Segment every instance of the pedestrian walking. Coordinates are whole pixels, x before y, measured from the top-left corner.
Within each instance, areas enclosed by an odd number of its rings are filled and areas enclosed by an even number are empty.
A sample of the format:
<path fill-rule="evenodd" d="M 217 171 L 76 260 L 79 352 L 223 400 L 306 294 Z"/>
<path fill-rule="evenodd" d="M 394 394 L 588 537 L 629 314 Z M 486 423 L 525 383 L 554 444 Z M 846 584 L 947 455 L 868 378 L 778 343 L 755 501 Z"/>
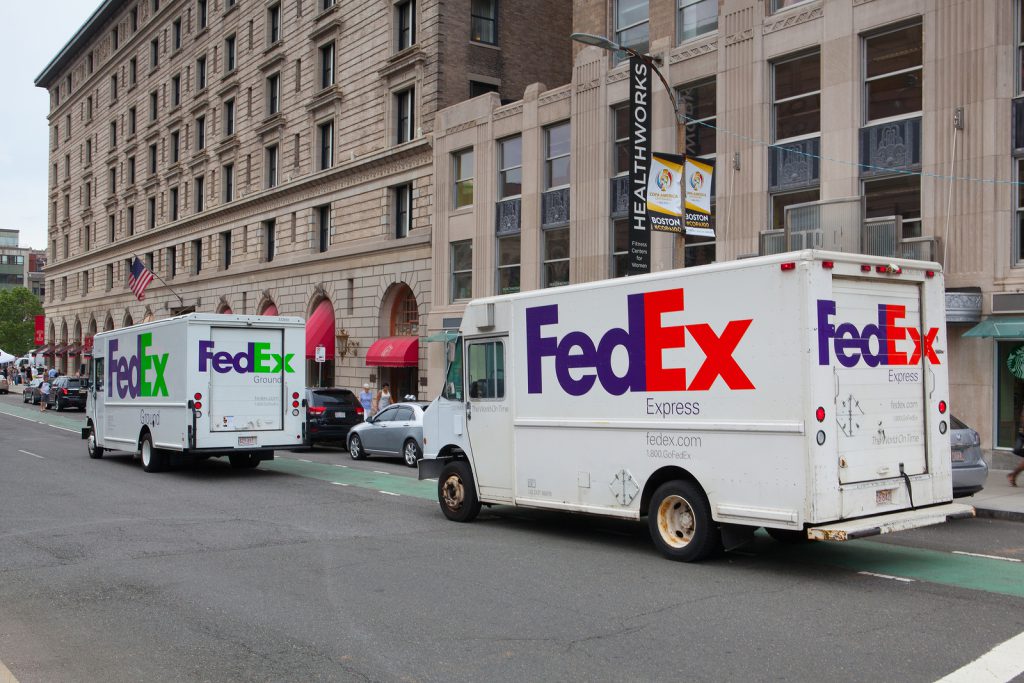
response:
<path fill-rule="evenodd" d="M 1010 485 L 1015 487 L 1018 485 L 1016 479 L 1019 474 L 1024 471 L 1024 405 L 1022 405 L 1021 411 L 1018 417 L 1018 430 L 1015 443 L 1012 452 L 1021 459 L 1020 463 L 1008 474 Z"/>
<path fill-rule="evenodd" d="M 392 401 L 390 391 L 390 387 L 388 383 L 384 383 L 380 391 L 376 395 L 373 405 L 373 412 L 375 416 L 393 402 Z"/>
<path fill-rule="evenodd" d="M 372 416 L 372 409 L 374 397 L 373 393 L 370 390 L 370 383 L 364 383 L 362 392 L 358 396 L 359 400 L 364 412 L 364 415 L 368 418 Z"/>
<path fill-rule="evenodd" d="M 43 382 L 39 385 L 40 395 L 40 412 L 44 412 L 47 410 L 48 398 L 50 394 L 51 388 L 50 382 L 48 378 L 44 378 Z"/>

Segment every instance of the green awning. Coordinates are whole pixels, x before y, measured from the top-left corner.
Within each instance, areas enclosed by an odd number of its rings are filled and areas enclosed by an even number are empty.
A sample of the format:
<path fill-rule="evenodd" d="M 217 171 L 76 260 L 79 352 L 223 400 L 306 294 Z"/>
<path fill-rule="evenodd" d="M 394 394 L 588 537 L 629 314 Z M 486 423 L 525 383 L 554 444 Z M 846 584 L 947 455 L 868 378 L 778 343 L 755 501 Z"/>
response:
<path fill-rule="evenodd" d="M 995 318 L 988 318 L 964 333 L 963 337 L 994 338 L 998 339 L 1011 338 L 1024 339 L 1024 318 L 1018 317 L 999 317 Z"/>
<path fill-rule="evenodd" d="M 456 339 L 460 336 L 458 331 L 454 330 L 443 330 L 427 337 L 426 336 L 425 342 L 443 342 L 447 343 Z"/>

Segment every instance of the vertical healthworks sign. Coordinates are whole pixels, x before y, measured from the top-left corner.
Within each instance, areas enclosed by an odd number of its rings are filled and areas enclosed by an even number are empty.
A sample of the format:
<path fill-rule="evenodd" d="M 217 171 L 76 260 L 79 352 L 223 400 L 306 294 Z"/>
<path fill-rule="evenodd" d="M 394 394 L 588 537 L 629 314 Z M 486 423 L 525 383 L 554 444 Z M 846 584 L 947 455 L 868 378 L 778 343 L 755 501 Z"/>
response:
<path fill-rule="evenodd" d="M 650 230 L 647 211 L 647 196 L 648 174 L 651 151 L 650 144 L 651 137 L 650 68 L 641 58 L 631 57 L 630 62 L 630 138 L 631 164 L 629 174 L 630 194 L 629 209 L 630 231 L 630 274 L 650 273 Z"/>

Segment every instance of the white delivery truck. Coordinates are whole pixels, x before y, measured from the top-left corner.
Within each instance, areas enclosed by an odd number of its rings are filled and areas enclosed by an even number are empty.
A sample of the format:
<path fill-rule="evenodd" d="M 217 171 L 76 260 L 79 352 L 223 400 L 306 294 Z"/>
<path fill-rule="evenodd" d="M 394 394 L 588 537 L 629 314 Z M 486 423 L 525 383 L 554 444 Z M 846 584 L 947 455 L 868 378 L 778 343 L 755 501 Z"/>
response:
<path fill-rule="evenodd" d="M 305 387 L 305 330 L 302 318 L 194 313 L 96 334 L 90 367 L 90 383 L 86 411 L 87 426 L 81 431 L 91 458 L 100 458 L 106 450 L 137 452 L 147 473 L 166 468 L 174 458 L 228 456 L 232 466 L 240 468 L 256 467 L 261 460 L 273 459 L 274 448 L 288 448 L 302 445 L 305 415 L 302 403 Z"/>
<path fill-rule="evenodd" d="M 932 524 L 975 514 L 970 506 L 952 503 L 948 392 L 943 280 L 938 264 L 816 251 L 804 251 L 471 301 L 465 309 L 460 338 L 451 344 L 445 389 L 425 413 L 421 479 L 438 477 L 438 499 L 445 515 L 456 522 L 473 520 L 483 503 L 571 511 L 626 518 L 646 516 L 655 546 L 670 559 L 690 561 L 745 541 L 760 526 L 782 539 L 843 540 Z"/>

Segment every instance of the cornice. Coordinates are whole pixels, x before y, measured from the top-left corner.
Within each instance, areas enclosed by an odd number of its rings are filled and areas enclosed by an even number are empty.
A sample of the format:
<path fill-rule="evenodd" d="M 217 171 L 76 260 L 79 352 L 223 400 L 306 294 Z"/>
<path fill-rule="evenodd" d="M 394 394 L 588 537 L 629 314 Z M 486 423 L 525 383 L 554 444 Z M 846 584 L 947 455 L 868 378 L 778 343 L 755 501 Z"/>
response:
<path fill-rule="evenodd" d="M 778 15 L 773 15 L 767 19 L 763 25 L 763 34 L 765 35 L 810 21 L 821 18 L 824 13 L 821 4 L 815 6 L 811 6 L 798 11 L 794 8 L 792 11 L 782 13 Z"/>

